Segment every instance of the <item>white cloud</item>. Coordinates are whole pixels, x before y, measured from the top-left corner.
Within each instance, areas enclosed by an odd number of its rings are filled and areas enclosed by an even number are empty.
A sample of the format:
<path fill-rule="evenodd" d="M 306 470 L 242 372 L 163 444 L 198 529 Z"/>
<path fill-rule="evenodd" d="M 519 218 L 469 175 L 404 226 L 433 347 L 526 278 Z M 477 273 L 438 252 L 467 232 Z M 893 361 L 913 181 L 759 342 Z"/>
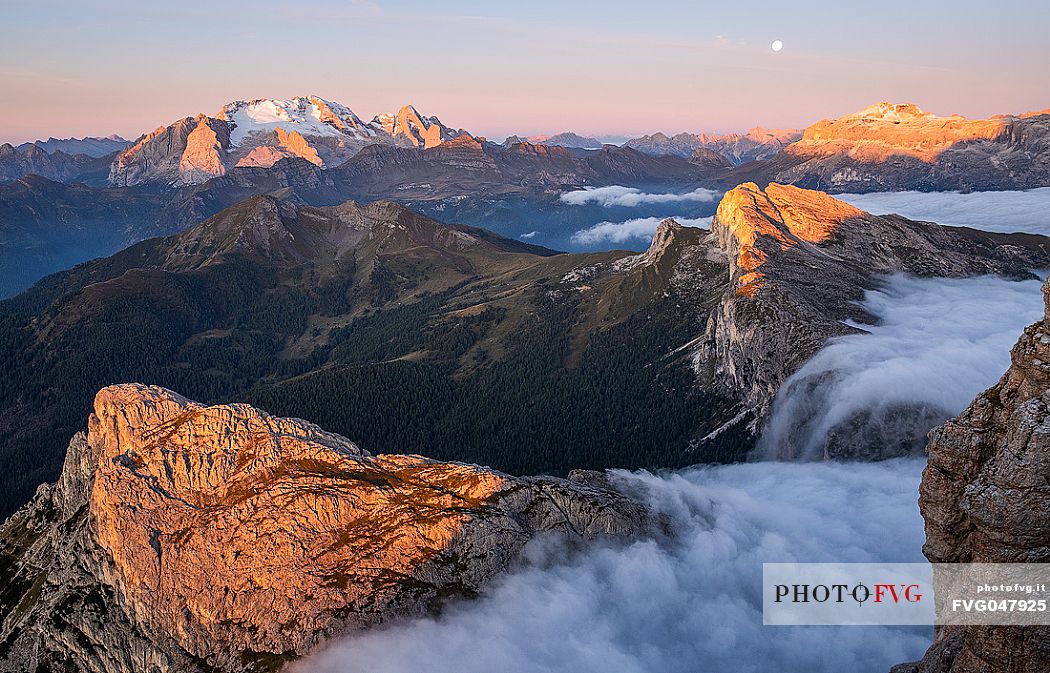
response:
<path fill-rule="evenodd" d="M 671 518 L 678 536 L 671 542 L 639 541 L 624 549 L 595 548 L 566 560 L 541 549 L 534 550 L 533 564 L 498 581 L 477 600 L 454 603 L 437 618 L 419 619 L 344 639 L 300 664 L 299 671 L 315 673 L 607 673 L 692 673 L 696 671 L 732 671 L 736 673 L 832 672 L 885 673 L 893 664 L 918 658 L 930 643 L 933 629 L 882 627 L 763 627 L 761 609 L 761 563 L 766 562 L 920 562 L 923 530 L 915 499 L 922 461 L 910 460 L 865 464 L 754 463 L 690 470 L 664 476 L 637 474 L 622 477 Z"/>
<path fill-rule="evenodd" d="M 535 230 L 520 235 L 519 238 L 524 239 L 531 239 L 538 235 L 540 232 Z"/>
<path fill-rule="evenodd" d="M 928 427 L 909 428 L 899 411 L 899 405 L 924 406 L 932 416 L 943 419 L 960 412 L 976 395 L 995 382 L 1009 366 L 1010 349 L 1024 328 L 1042 316 L 1042 297 L 1038 280 L 1015 282 L 993 277 L 962 279 L 922 279 L 898 276 L 889 278 L 884 290 L 868 292 L 863 305 L 881 321 L 877 326 L 861 326 L 870 333 L 839 338 L 819 352 L 788 380 L 777 394 L 770 423 L 762 436 L 760 451 L 768 457 L 820 458 L 829 431 L 854 418 L 852 429 L 891 442 L 902 430 L 920 442 Z M 871 412 L 870 421 L 856 425 L 857 412 Z"/>
<path fill-rule="evenodd" d="M 674 193 L 645 193 L 638 189 L 620 186 L 607 186 L 609 187 L 590 188 L 564 193 L 559 197 L 562 202 L 571 205 L 582 205 L 590 203 L 595 203 L 605 207 L 636 207 L 641 205 L 686 202 L 713 202 L 721 197 L 721 192 L 703 188 L 699 188 L 687 193 L 678 194 Z"/>
<path fill-rule="evenodd" d="M 622 243 L 633 240 L 650 240 L 661 222 L 669 218 L 663 217 L 646 217 L 631 219 L 621 223 L 607 222 L 602 222 L 586 229 L 575 231 L 570 240 L 577 245 L 597 245 L 607 243 Z M 684 226 L 710 228 L 711 216 L 693 219 L 674 217 L 673 219 Z"/>
<path fill-rule="evenodd" d="M 950 192 L 888 192 L 861 194 L 841 194 L 836 197 L 874 214 L 896 213 L 912 219 L 930 221 L 953 226 L 966 226 L 987 231 L 1004 232 L 1026 232 L 1050 235 L 1050 187 L 1023 191 L 979 192 L 968 193 Z"/>

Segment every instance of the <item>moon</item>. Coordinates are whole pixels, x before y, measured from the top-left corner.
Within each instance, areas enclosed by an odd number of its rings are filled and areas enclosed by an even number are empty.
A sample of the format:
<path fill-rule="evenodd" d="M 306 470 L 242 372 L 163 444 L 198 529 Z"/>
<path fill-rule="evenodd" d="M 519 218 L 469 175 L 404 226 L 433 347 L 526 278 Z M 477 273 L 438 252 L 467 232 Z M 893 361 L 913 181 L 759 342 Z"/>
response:
<path fill-rule="evenodd" d="M 774 52 L 779 52 L 784 48 L 784 43 L 779 39 L 772 42 L 771 47 Z"/>

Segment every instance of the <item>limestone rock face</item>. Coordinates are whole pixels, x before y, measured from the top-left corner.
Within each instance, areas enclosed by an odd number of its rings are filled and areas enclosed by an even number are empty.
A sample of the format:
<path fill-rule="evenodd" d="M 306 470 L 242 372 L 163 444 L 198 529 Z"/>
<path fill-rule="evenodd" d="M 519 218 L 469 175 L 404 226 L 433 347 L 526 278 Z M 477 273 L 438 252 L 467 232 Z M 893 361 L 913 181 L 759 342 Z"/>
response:
<path fill-rule="evenodd" d="M 902 273 L 932 277 L 959 277 L 994 274 L 1015 278 L 1035 279 L 1029 269 L 1050 265 L 1050 240 L 1040 236 L 996 234 L 913 221 L 897 216 L 873 216 L 824 193 L 772 183 L 763 189 L 748 182 L 724 194 L 709 230 L 682 226 L 668 220 L 658 226 L 648 251 L 612 262 L 578 265 L 561 280 L 585 296 L 593 296 L 604 320 L 618 319 L 618 307 L 607 298 L 616 297 L 632 306 L 646 292 L 657 291 L 678 312 L 693 319 L 681 327 L 679 346 L 665 356 L 689 361 L 697 388 L 728 400 L 714 415 L 718 423 L 691 438 L 686 454 L 709 455 L 731 436 L 755 436 L 766 430 L 773 401 L 787 380 L 834 337 L 859 333 L 876 319 L 860 306 L 866 291 L 881 287 L 887 274 Z M 877 418 L 852 418 L 834 428 L 835 438 L 811 453 L 803 418 L 788 424 L 774 445 L 785 459 L 807 457 L 875 459 L 920 452 L 929 429 L 949 416 L 946 412 L 915 406 L 894 410 L 894 425 Z M 801 379 L 804 386 L 820 386 L 824 381 L 814 377 Z"/>
<path fill-rule="evenodd" d="M 1026 329 L 1012 352 L 1012 365 L 997 384 L 979 396 L 964 412 L 930 433 L 928 447 L 929 461 L 920 486 L 920 506 L 926 525 L 925 556 L 934 563 L 1050 563 L 1050 381 L 1050 301 L 1044 319 Z M 895 673 L 942 671 L 946 673 L 1029 673 L 1050 670 L 1050 627 L 944 627 L 936 632 L 936 641 L 922 661 L 895 667 Z M 1044 296 L 1050 297 L 1050 285 L 1043 285 Z"/>
<path fill-rule="evenodd" d="M 236 163 L 236 167 L 253 167 L 270 168 L 280 160 L 296 156 L 292 152 L 282 148 L 267 146 L 258 146 L 253 149 Z"/>
<path fill-rule="evenodd" d="M 858 332 L 842 322 L 869 323 L 874 319 L 857 306 L 866 289 L 877 287 L 879 275 L 901 272 L 922 276 L 955 277 L 986 274 L 1031 278 L 1028 269 L 1046 266 L 1050 252 L 1041 239 L 1009 238 L 966 229 L 942 227 L 894 216 L 874 216 L 820 192 L 771 183 L 763 190 L 753 183 L 745 183 L 725 194 L 712 221 L 711 234 L 728 260 L 729 286 L 715 305 L 696 355 L 697 370 L 740 397 L 758 420 L 763 417 L 784 381 L 832 337 Z M 842 455 L 871 458 L 879 457 L 878 440 L 863 440 L 864 433 L 854 433 L 860 445 L 838 436 L 835 443 Z M 791 437 L 783 437 L 782 444 L 791 446 Z M 916 427 L 929 427 L 927 418 Z"/>
<path fill-rule="evenodd" d="M 196 126 L 186 138 L 186 148 L 181 157 L 179 167 L 179 181 L 189 184 L 197 183 L 226 173 L 222 158 L 224 145 L 215 129 L 206 120 L 203 116 L 198 116 Z M 216 125 L 223 132 L 225 127 Z M 230 142 L 226 137 L 226 146 Z"/>
<path fill-rule="evenodd" d="M 139 139 L 136 143 L 119 154 L 111 167 L 109 181 L 113 186 L 128 186 L 152 181 L 175 185 L 196 184 L 225 173 L 224 158 L 230 144 L 230 127 L 226 121 L 199 115 L 194 118 L 187 117 L 167 127 L 161 127 Z"/>
<path fill-rule="evenodd" d="M 543 533 L 575 544 L 597 538 L 622 539 L 648 531 L 653 524 L 644 508 L 607 487 L 550 478 L 517 479 L 485 468 L 399 455 L 371 456 L 346 439 L 301 420 L 272 417 L 246 405 L 202 406 L 164 389 L 132 384 L 104 388 L 96 397 L 87 435 L 73 439 L 60 482 L 41 488 L 34 500 L 1 528 L 4 592 L 0 671 L 31 671 L 65 662 L 78 671 L 274 671 L 334 634 L 433 609 L 446 597 L 472 595 L 492 576 L 514 565 L 527 541 Z"/>
<path fill-rule="evenodd" d="M 933 190 L 964 189 L 980 190 L 1023 189 L 1050 184 L 1050 114 L 1001 115 L 986 119 L 970 119 L 957 115 L 942 117 L 924 111 L 914 105 L 882 102 L 838 119 L 823 120 L 807 128 L 801 138 L 770 158 L 766 166 L 750 174 L 774 181 L 836 192 L 900 190 L 904 189 Z"/>
<path fill-rule="evenodd" d="M 297 131 L 288 132 L 279 127 L 275 131 L 279 142 L 287 151 L 296 156 L 298 156 L 309 161 L 315 165 L 323 167 L 324 163 L 318 154 L 317 150 L 309 144 L 305 138 Z"/>
<path fill-rule="evenodd" d="M 826 242 L 846 219 L 864 216 L 863 211 L 823 193 L 771 183 L 764 192 L 753 183 L 746 183 L 726 193 L 716 212 L 718 224 L 712 227 L 724 248 L 731 253 L 731 275 L 743 270 L 740 293 L 754 293 L 755 288 L 750 286 L 758 282 L 762 275 L 756 270 L 769 259 L 769 254 L 788 249 L 802 242 L 819 244 Z"/>
<path fill-rule="evenodd" d="M 959 115 L 940 117 L 927 112 L 912 104 L 898 104 L 880 102 L 856 113 L 832 120 L 824 120 L 809 127 L 804 131 L 802 139 L 788 148 L 788 152 L 804 156 L 826 156 L 846 152 L 855 158 L 870 161 L 884 161 L 896 154 L 915 157 L 929 163 L 933 162 L 940 153 L 959 142 L 995 138 L 1003 131 L 1004 123 L 1003 119 L 971 120 Z"/>

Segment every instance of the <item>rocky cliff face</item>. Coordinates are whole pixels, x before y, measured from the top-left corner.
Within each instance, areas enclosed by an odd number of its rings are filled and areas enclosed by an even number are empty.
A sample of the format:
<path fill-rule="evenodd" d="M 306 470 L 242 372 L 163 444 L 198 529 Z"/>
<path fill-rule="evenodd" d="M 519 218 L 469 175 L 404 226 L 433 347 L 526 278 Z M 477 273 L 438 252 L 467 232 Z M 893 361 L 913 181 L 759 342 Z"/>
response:
<path fill-rule="evenodd" d="M 1050 284 L 1042 289 L 1048 301 L 1045 319 L 1027 328 L 1011 352 L 1012 365 L 999 382 L 981 395 L 957 417 L 930 432 L 928 450 L 929 460 L 920 487 L 920 506 L 926 525 L 925 555 L 933 563 L 1050 563 L 1050 481 L 1050 353 Z M 1029 673 L 1050 670 L 1050 627 L 968 627 L 944 627 L 937 631 L 935 642 L 921 661 L 894 667 L 894 673 Z"/>
<path fill-rule="evenodd" d="M 926 112 L 914 105 L 881 102 L 856 113 L 832 120 L 823 120 L 807 128 L 800 140 L 789 145 L 764 165 L 748 167 L 746 173 L 764 179 L 835 192 L 911 190 L 979 190 L 1024 189 L 1050 184 L 1050 115 L 1046 112 L 973 120 L 957 115 L 942 117 Z"/>
<path fill-rule="evenodd" d="M 149 182 L 177 185 L 194 184 L 225 173 L 224 155 L 230 147 L 230 125 L 222 120 L 210 118 L 202 114 L 192 118 L 188 117 L 143 136 L 133 145 L 119 154 L 111 167 L 109 181 L 114 186 L 128 186 Z"/>
<path fill-rule="evenodd" d="M 398 455 L 370 456 L 348 440 L 300 420 L 276 418 L 245 405 L 206 407 L 163 389 L 132 384 L 105 388 L 96 397 L 87 432 L 72 439 L 60 481 L 40 488 L 34 500 L 0 528 L 0 573 L 4 579 L 0 607 L 0 671 L 275 671 L 334 634 L 437 608 L 445 597 L 472 595 L 491 577 L 516 563 L 527 541 L 544 534 L 575 544 L 597 539 L 620 540 L 649 530 L 653 523 L 643 508 L 594 479 L 516 478 L 480 467 Z"/>
<path fill-rule="evenodd" d="M 727 257 L 729 286 L 719 299 L 707 323 L 705 338 L 695 353 L 698 373 L 708 372 L 716 382 L 740 395 L 755 419 L 762 419 L 783 382 L 832 337 L 858 331 L 843 322 L 870 323 L 872 319 L 857 305 L 865 289 L 877 287 L 879 275 L 901 272 L 922 276 L 952 277 L 993 273 L 1017 277 L 1032 277 L 1026 269 L 1047 266 L 1050 250 L 1042 237 L 1011 237 L 915 222 L 896 216 L 873 216 L 820 192 L 772 183 L 763 190 L 748 182 L 726 193 L 712 222 L 711 234 L 718 242 L 718 250 Z M 881 455 L 879 434 L 865 431 L 835 439 L 836 456 L 877 457 Z M 777 441 L 789 452 L 794 444 L 791 430 Z"/>

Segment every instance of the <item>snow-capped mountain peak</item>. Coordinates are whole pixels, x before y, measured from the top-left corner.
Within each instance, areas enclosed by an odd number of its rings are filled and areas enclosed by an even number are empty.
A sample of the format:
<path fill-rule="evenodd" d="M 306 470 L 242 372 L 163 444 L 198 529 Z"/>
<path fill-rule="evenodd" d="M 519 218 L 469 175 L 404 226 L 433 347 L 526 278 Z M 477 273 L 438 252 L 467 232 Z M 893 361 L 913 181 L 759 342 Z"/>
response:
<path fill-rule="evenodd" d="M 368 145 L 382 144 L 425 149 L 469 133 L 444 126 L 436 117 L 424 117 L 411 105 L 402 107 L 396 114 L 383 114 L 366 123 L 347 106 L 312 95 L 285 99 L 270 98 L 234 101 L 223 106 L 216 116 L 187 117 L 143 136 L 118 156 L 110 171 L 110 184 L 131 185 L 146 182 L 160 182 L 174 185 L 197 184 L 237 167 L 269 168 L 285 159 L 298 157 L 322 168 L 340 165 Z"/>
<path fill-rule="evenodd" d="M 375 136 L 376 130 L 368 126 L 349 108 L 341 104 L 328 101 L 316 96 L 305 96 L 288 100 L 272 99 L 258 99 L 250 101 L 237 101 L 227 104 L 219 111 L 217 118 L 232 123 L 231 141 L 234 146 L 242 145 L 249 135 L 257 132 L 270 133 L 280 128 L 287 132 L 296 132 L 305 137 L 309 136 L 336 137 L 346 135 L 362 140 Z"/>

